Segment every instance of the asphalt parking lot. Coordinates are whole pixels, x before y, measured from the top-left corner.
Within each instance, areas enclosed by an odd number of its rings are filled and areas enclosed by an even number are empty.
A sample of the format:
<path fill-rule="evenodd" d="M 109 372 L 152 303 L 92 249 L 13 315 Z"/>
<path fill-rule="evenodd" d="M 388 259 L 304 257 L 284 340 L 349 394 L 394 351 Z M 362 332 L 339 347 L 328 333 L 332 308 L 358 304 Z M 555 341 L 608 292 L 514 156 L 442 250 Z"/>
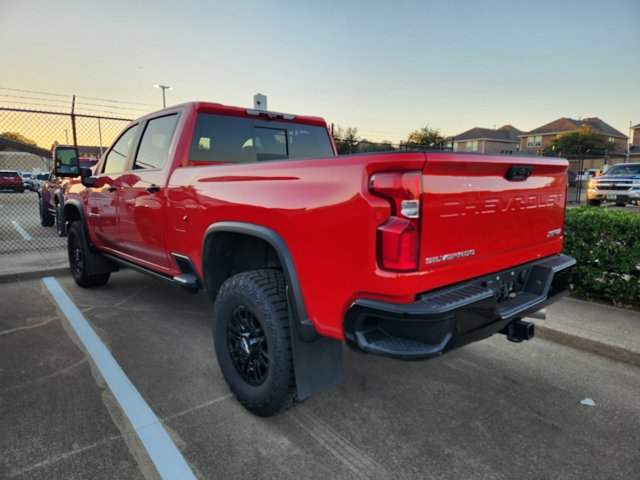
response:
<path fill-rule="evenodd" d="M 55 227 L 44 227 L 40 225 L 38 195 L 34 192 L 28 190 L 22 193 L 8 192 L 0 192 L 0 255 L 27 252 L 35 252 L 46 250 L 64 249 L 66 242 L 64 238 L 58 238 Z"/>
<path fill-rule="evenodd" d="M 211 306 L 203 295 L 195 296 L 128 270 L 115 274 L 106 286 L 90 290 L 79 289 L 67 275 L 56 278 L 161 422 L 196 478 L 444 478 L 451 479 L 576 478 L 640 478 L 640 368 L 538 339 L 517 345 L 497 336 L 428 362 L 408 363 L 346 352 L 347 381 L 272 419 L 253 417 L 234 400 L 219 372 L 212 347 L 210 319 Z M 40 279 L 0 284 L 0 432 L 0 477 L 21 479 L 128 478 L 160 478 L 151 460 L 122 409 Z M 595 407 L 579 404 L 586 396 L 595 400 Z"/>

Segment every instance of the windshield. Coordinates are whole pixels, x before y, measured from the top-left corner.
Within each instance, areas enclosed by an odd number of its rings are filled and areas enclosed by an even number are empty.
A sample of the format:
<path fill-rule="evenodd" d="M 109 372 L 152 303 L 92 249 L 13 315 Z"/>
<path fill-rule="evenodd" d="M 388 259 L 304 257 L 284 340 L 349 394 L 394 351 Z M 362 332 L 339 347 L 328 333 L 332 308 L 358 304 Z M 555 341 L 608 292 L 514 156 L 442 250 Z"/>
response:
<path fill-rule="evenodd" d="M 610 168 L 606 173 L 606 175 L 640 175 L 640 164 L 620 164 Z"/>
<path fill-rule="evenodd" d="M 197 117 L 188 160 L 202 162 L 246 163 L 293 158 L 326 157 L 334 156 L 330 139 L 327 130 L 323 127 L 301 124 L 276 121 L 267 121 L 248 118 L 199 113 Z"/>

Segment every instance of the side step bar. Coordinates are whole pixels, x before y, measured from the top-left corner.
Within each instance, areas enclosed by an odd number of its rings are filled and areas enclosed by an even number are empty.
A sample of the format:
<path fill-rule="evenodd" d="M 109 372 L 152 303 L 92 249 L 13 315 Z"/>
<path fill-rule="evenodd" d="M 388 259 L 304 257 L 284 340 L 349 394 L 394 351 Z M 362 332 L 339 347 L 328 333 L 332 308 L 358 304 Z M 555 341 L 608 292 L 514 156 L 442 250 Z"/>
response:
<path fill-rule="evenodd" d="M 187 257 L 179 254 L 171 254 L 175 259 L 180 269 L 183 273 L 173 277 L 159 273 L 150 269 L 107 253 L 102 253 L 103 256 L 123 267 L 129 268 L 138 272 L 149 276 L 181 287 L 191 293 L 197 293 L 201 287 L 202 283 L 199 278 L 191 260 Z"/>

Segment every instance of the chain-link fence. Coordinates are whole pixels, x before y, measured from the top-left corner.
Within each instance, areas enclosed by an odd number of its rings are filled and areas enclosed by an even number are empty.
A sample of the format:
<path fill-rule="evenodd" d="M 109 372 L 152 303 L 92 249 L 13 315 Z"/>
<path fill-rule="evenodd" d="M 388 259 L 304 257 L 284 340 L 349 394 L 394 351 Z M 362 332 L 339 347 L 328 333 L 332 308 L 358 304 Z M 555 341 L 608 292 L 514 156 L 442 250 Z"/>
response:
<path fill-rule="evenodd" d="M 57 181 L 50 173 L 52 166 L 51 153 L 53 145 L 64 144 L 77 146 L 81 159 L 98 159 L 130 120 L 124 118 L 0 107 L 0 255 L 64 249 L 65 241 L 58 236 L 57 229 L 52 225 L 51 216 L 56 214 L 53 208 L 47 221 L 42 220 L 41 189 L 44 182 L 52 182 L 54 189 Z M 593 157 L 570 157 L 568 203 L 586 203 L 588 179 L 605 171 L 610 166 L 628 160 L 623 156 Z M 359 153 L 396 150 L 434 149 L 434 145 L 395 144 L 388 142 L 373 142 L 352 138 L 335 138 L 340 153 Z M 444 150 L 450 150 L 450 143 L 443 142 L 435 147 Z"/>
<path fill-rule="evenodd" d="M 129 119 L 7 108 L 0 107 L 0 255 L 47 251 L 64 248 L 65 240 L 59 237 L 56 228 L 51 226 L 52 222 L 42 220 L 40 196 L 43 183 L 47 182 L 55 189 L 58 179 L 51 175 L 52 163 L 52 146 L 59 144 L 77 145 L 80 158 L 97 159 L 128 123 Z"/>

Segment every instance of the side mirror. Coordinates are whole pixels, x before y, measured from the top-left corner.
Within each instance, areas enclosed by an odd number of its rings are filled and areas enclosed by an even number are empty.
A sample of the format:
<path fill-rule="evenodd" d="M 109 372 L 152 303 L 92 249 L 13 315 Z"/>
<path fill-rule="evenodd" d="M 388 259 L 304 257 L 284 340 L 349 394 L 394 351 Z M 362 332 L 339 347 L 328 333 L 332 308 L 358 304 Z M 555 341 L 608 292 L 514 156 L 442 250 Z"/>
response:
<path fill-rule="evenodd" d="M 80 170 L 81 182 L 85 187 L 94 187 L 96 182 L 96 177 L 92 177 L 92 170 L 89 168 L 87 168 L 82 167 L 78 170 Z"/>
<path fill-rule="evenodd" d="M 55 175 L 59 177 L 77 177 L 79 174 L 79 166 L 78 153 L 76 147 L 62 146 L 56 146 L 53 153 Z"/>

